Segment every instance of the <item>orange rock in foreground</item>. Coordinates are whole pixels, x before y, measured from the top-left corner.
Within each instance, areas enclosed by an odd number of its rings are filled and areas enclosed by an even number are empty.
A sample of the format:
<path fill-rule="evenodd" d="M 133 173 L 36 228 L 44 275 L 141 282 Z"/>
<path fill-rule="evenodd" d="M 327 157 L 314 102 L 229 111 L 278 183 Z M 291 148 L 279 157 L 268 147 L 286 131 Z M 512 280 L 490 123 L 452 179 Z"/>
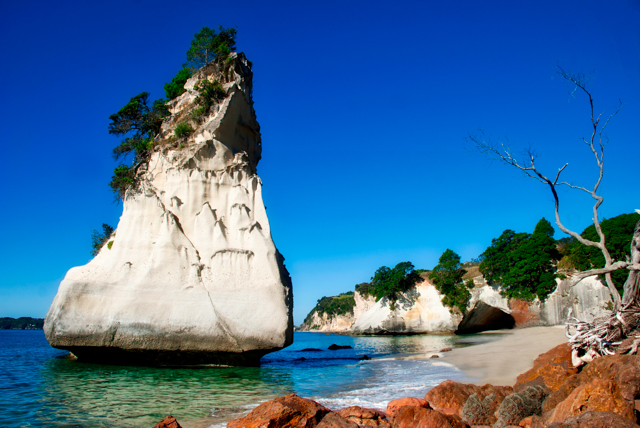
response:
<path fill-rule="evenodd" d="M 470 395 L 476 394 L 481 401 L 490 394 L 494 394 L 495 411 L 505 396 L 513 393 L 513 388 L 509 386 L 495 386 L 488 384 L 481 387 L 476 385 L 460 383 L 448 380 L 441 383 L 425 394 L 425 399 L 434 410 L 444 414 L 462 416 L 461 411 Z"/>
<path fill-rule="evenodd" d="M 166 418 L 156 424 L 153 428 L 181 428 L 181 426 L 178 422 L 173 416 L 169 415 Z"/>
<path fill-rule="evenodd" d="M 294 394 L 284 396 L 274 399 L 261 404 L 246 416 L 242 418 L 230 421 L 227 426 L 229 428 L 237 428 L 244 427 L 251 428 L 274 427 L 312 427 L 317 425 L 330 410 L 322 405 L 312 400 L 308 399 L 302 398 Z"/>
<path fill-rule="evenodd" d="M 426 400 L 418 398 L 412 397 L 406 397 L 404 398 L 396 399 L 389 402 L 386 409 L 386 413 L 389 417 L 393 417 L 397 410 L 405 406 L 429 408 L 429 404 Z"/>
<path fill-rule="evenodd" d="M 462 422 L 454 416 L 449 415 L 445 415 L 434 410 L 421 407 L 404 406 L 398 409 L 395 415 L 392 419 L 391 424 L 392 428 L 465 428 L 469 426 Z"/>
<path fill-rule="evenodd" d="M 518 376 L 514 389 L 519 392 L 523 390 L 528 386 L 540 385 L 545 386 L 552 391 L 558 390 L 565 380 L 572 375 L 576 374 L 579 371 L 572 365 L 571 358 L 571 349 L 570 344 L 566 343 L 557 346 L 549 351 L 538 356 L 534 361 L 534 367 L 528 371 Z"/>
<path fill-rule="evenodd" d="M 613 382 L 609 380 L 599 379 L 595 379 L 587 384 L 579 386 L 565 400 L 558 404 L 546 422 L 548 423 L 561 422 L 571 417 L 578 416 L 589 411 L 610 411 L 626 419 L 634 419 L 634 403 L 624 399 L 620 392 L 620 388 Z"/>
<path fill-rule="evenodd" d="M 339 410 L 339 414 L 346 419 L 359 425 L 363 425 L 373 427 L 384 427 L 388 425 L 387 413 L 374 409 L 365 408 L 358 406 L 352 406 Z"/>

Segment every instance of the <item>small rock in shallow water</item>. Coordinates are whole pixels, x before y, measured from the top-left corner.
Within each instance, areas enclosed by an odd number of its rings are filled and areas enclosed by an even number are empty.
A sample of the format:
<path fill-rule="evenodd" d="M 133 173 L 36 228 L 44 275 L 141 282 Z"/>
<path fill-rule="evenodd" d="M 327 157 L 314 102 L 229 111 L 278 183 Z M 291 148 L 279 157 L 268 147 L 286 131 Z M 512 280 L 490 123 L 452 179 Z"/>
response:
<path fill-rule="evenodd" d="M 352 349 L 352 346 L 348 345 L 343 345 L 345 346 L 334 344 L 333 344 L 328 347 L 329 350 L 351 349 Z"/>
<path fill-rule="evenodd" d="M 315 348 L 306 348 L 299 351 L 297 352 L 321 352 L 321 349 Z"/>
<path fill-rule="evenodd" d="M 156 424 L 153 428 L 181 428 L 181 426 L 178 422 L 173 416 L 169 415 L 164 419 Z"/>
<path fill-rule="evenodd" d="M 361 357 L 360 356 L 359 360 L 371 360 L 371 358 L 366 355 L 365 355 Z"/>
<path fill-rule="evenodd" d="M 432 359 L 435 358 L 439 358 L 439 356 L 434 354 L 434 356 L 433 354 L 430 358 Z"/>
<path fill-rule="evenodd" d="M 448 352 L 452 350 L 452 348 L 448 347 L 442 349 L 438 352 Z"/>

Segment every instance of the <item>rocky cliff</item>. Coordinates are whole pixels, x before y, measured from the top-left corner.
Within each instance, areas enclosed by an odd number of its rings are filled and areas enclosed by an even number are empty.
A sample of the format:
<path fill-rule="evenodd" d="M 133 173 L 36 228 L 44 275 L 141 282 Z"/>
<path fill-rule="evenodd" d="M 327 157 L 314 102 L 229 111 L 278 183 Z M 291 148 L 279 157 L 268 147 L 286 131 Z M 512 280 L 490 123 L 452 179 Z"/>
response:
<path fill-rule="evenodd" d="M 349 309 L 335 310 L 330 310 L 331 313 L 327 313 L 327 310 L 321 305 L 322 299 L 319 303 L 309 314 L 298 330 L 302 332 L 348 332 L 353 324 L 360 316 L 371 308 L 376 302 L 374 297 L 370 295 L 364 295 L 356 290 L 353 295 L 348 296 L 351 300 Z M 339 296 L 335 296 L 326 298 L 329 302 L 344 297 L 348 297 L 344 293 Z"/>
<path fill-rule="evenodd" d="M 114 363 L 171 364 L 257 364 L 261 355 L 292 344 L 292 293 L 289 275 L 273 242 L 262 197 L 262 183 L 255 171 L 261 154 L 261 137 L 252 102 L 252 74 L 249 63 L 242 54 L 232 54 L 232 60 L 220 66 L 212 64 L 196 73 L 185 85 L 186 92 L 170 103 L 171 116 L 166 119 L 149 161 L 139 172 L 139 185 L 127 191 L 123 201 L 123 212 L 116 230 L 109 241 L 87 265 L 71 269 L 64 278 L 45 320 L 45 335 L 52 346 L 70 351 L 81 359 Z M 195 85 L 203 79 L 219 81 L 226 95 L 206 113 L 195 114 L 198 92 Z M 195 129 L 190 135 L 178 138 L 174 132 L 176 125 L 187 123 Z"/>
<path fill-rule="evenodd" d="M 356 303 L 353 313 L 346 316 L 339 316 L 313 313 L 313 321 L 306 325 L 304 331 L 348 332 L 358 335 L 367 335 L 437 333 L 451 333 L 466 334 L 489 330 L 519 327 L 560 325 L 566 322 L 570 309 L 575 317 L 587 321 L 607 315 L 612 303 L 607 287 L 595 277 L 586 278 L 570 288 L 571 278 L 557 280 L 558 286 L 543 303 L 537 300 L 530 302 L 502 297 L 499 287 L 487 285 L 482 276 L 474 277 L 475 288 L 471 289 L 471 296 L 465 315 L 442 304 L 442 296 L 427 279 L 401 295 L 394 305 L 385 298 L 376 302 L 372 296 L 368 296 L 366 301 L 358 292 L 354 295 Z"/>
<path fill-rule="evenodd" d="M 433 333 L 452 333 L 462 318 L 462 315 L 451 310 L 442 304 L 442 296 L 427 279 L 405 293 L 401 293 L 397 301 L 393 304 L 385 298 L 380 299 L 369 309 L 356 319 L 350 330 L 354 334 L 402 334 Z"/>

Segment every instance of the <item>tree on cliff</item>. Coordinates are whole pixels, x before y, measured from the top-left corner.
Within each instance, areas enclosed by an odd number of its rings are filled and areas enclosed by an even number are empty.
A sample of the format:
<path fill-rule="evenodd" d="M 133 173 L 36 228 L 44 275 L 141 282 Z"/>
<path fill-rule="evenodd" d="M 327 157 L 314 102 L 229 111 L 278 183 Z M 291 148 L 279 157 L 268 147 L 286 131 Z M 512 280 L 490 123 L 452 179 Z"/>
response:
<path fill-rule="evenodd" d="M 611 256 L 615 260 L 624 260 L 629 251 L 630 247 L 635 225 L 640 221 L 640 215 L 636 213 L 622 214 L 610 219 L 603 220 L 601 223 L 601 228 L 606 240 L 606 246 Z M 568 249 L 566 258 L 562 264 L 568 267 L 576 268 L 580 270 L 585 270 L 604 265 L 605 261 L 603 254 L 597 248 L 584 246 L 574 239 L 571 243 Z M 623 285 L 627 277 L 627 272 L 621 269 L 612 273 L 612 280 L 619 292 L 624 292 Z M 582 237 L 589 240 L 597 240 L 597 232 L 593 223 L 581 233 Z"/>
<path fill-rule="evenodd" d="M 400 262 L 393 269 L 383 266 L 376 270 L 375 274 L 371 279 L 370 287 L 369 291 L 376 297 L 376 301 L 386 297 L 389 300 L 393 310 L 400 293 L 406 292 L 416 284 L 420 279 L 419 274 L 415 272 L 414 265 L 410 262 Z"/>
<path fill-rule="evenodd" d="M 560 180 L 560 176 L 569 164 L 562 165 L 553 175 L 547 176 L 536 167 L 536 154 L 530 149 L 526 151 L 524 160 L 518 160 L 509 147 L 484 138 L 484 133 L 472 134 L 468 138 L 479 151 L 522 171 L 528 176 L 537 180 L 548 186 L 554 198 L 556 223 L 560 229 L 585 246 L 598 249 L 603 256 L 604 266 L 591 268 L 573 275 L 573 283 L 591 275 L 604 275 L 608 287 L 614 301 L 614 312 L 610 318 L 589 323 L 576 320 L 571 323 L 576 329 L 570 339 L 573 349 L 574 366 L 588 362 L 597 356 L 610 354 L 627 337 L 640 333 L 640 221 L 636 224 L 630 248 L 630 256 L 626 256 L 625 260 L 614 260 L 606 246 L 606 239 L 599 220 L 598 209 L 603 202 L 603 197 L 597 193 L 603 177 L 604 167 L 604 151 L 609 140 L 602 134 L 610 121 L 619 111 L 622 105 L 611 115 L 603 121 L 601 116 L 595 114 L 593 97 L 586 85 L 586 77 L 583 73 L 571 74 L 559 67 L 558 74 L 572 86 L 574 92 L 582 93 L 587 97 L 590 107 L 591 136 L 582 140 L 594 155 L 599 171 L 598 176 L 592 189 Z M 563 186 L 586 192 L 595 200 L 593 208 L 593 225 L 598 239 L 588 239 L 565 227 L 560 218 L 558 188 Z M 612 280 L 611 273 L 622 269 L 628 272 L 621 297 Z M 636 339 L 630 351 L 635 353 L 640 343 L 640 339 Z"/>
<path fill-rule="evenodd" d="M 95 257 L 110 238 L 114 231 L 113 227 L 107 224 L 102 224 L 102 232 L 96 231 L 98 230 L 93 230 L 91 240 L 92 238 L 92 246 L 91 255 Z"/>
<path fill-rule="evenodd" d="M 480 266 L 480 270 L 489 284 L 498 284 L 502 286 L 504 296 L 533 300 L 536 296 L 543 301 L 556 286 L 554 261 L 560 258 L 553 236 L 555 232 L 549 221 L 543 218 L 536 225 L 533 234 L 517 233 L 511 230 L 505 230 L 499 238 L 492 240 L 491 246 L 486 249 L 482 256 L 483 260 Z"/>
<path fill-rule="evenodd" d="M 429 277 L 433 282 L 437 290 L 444 295 L 442 301 L 444 305 L 451 307 L 457 307 L 463 314 L 466 310 L 466 307 L 470 298 L 469 285 L 463 282 L 463 277 L 466 272 L 462 267 L 460 260 L 460 256 L 451 249 L 446 249 L 440 257 L 438 263 L 429 275 Z"/>
<path fill-rule="evenodd" d="M 130 99 L 128 103 L 115 114 L 110 115 L 109 134 L 126 137 L 113 150 L 113 155 L 116 160 L 123 159 L 133 153 L 132 165 L 120 164 L 114 171 L 110 186 L 117 195 L 122 198 L 128 188 L 136 182 L 137 176 L 137 168 L 148 160 L 154 138 L 161 130 L 162 122 L 169 112 L 163 99 L 156 100 L 149 106 L 149 93 L 143 92 Z"/>
<path fill-rule="evenodd" d="M 187 52 L 187 61 L 184 65 L 184 68 L 194 71 L 213 61 L 221 61 L 227 58 L 230 53 L 235 49 L 235 38 L 238 30 L 231 28 L 226 29 L 220 25 L 218 34 L 215 30 L 208 27 L 203 27 L 201 31 L 195 34 L 190 48 Z"/>

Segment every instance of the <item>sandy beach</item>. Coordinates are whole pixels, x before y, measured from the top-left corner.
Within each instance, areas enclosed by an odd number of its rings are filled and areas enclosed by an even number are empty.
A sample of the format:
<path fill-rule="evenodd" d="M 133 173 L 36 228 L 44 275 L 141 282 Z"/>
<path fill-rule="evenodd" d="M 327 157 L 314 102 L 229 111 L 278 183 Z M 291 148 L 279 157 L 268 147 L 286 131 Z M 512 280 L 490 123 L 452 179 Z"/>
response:
<path fill-rule="evenodd" d="M 451 364 L 464 372 L 468 376 L 474 379 L 476 384 L 481 385 L 488 383 L 496 385 L 513 385 L 516 381 L 517 376 L 533 367 L 534 359 L 540 354 L 545 352 L 558 345 L 567 341 L 564 331 L 564 326 L 555 326 L 551 327 L 534 327 L 504 331 L 505 336 L 495 341 L 488 343 L 461 348 L 456 348 L 449 352 L 441 353 L 439 362 Z"/>

